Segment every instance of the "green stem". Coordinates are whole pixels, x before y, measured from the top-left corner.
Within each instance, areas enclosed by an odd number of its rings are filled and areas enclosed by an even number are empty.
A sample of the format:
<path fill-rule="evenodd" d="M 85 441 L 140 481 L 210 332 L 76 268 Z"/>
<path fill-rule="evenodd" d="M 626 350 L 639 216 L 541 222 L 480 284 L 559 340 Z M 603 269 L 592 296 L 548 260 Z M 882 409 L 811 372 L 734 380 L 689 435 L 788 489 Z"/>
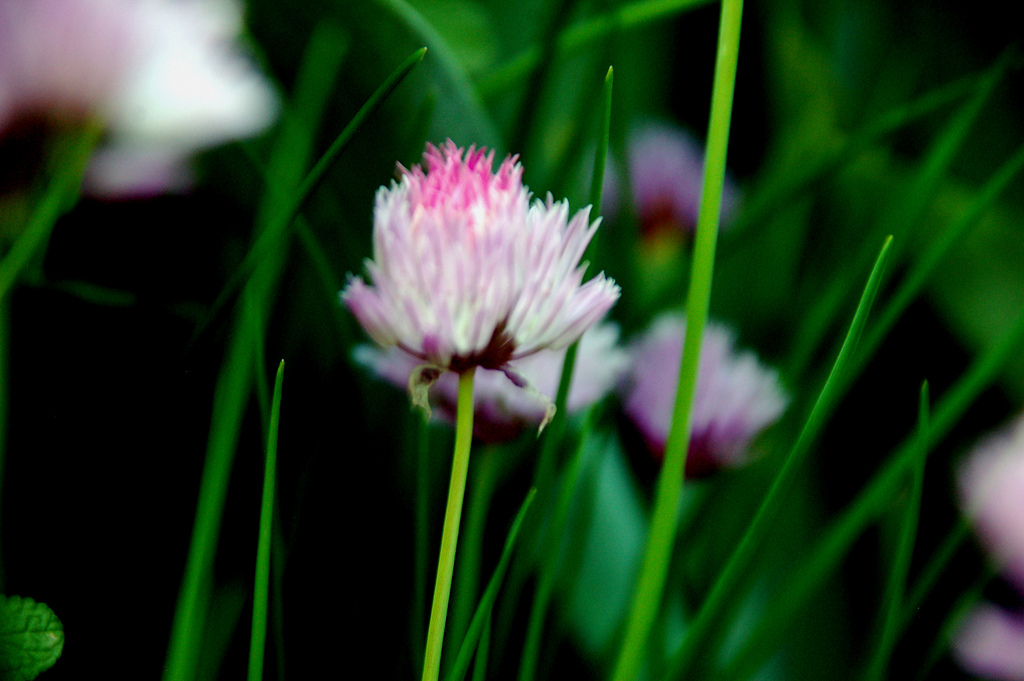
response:
<path fill-rule="evenodd" d="M 436 681 L 439 677 L 441 653 L 455 558 L 456 548 L 467 476 L 473 425 L 473 383 L 475 367 L 460 374 L 459 379 L 455 445 L 449 492 L 442 534 L 441 546 L 429 623 L 422 681 Z"/>
<path fill-rule="evenodd" d="M 272 521 L 274 504 L 277 445 L 284 364 L 283 359 L 278 366 L 270 412 L 262 503 L 260 517 L 253 597 L 253 611 L 251 641 L 248 674 L 248 681 L 260 681 L 263 676 L 264 655 L 266 639 L 270 569 L 270 556 Z"/>
<path fill-rule="evenodd" d="M 691 428 L 690 414 L 695 391 L 701 341 L 708 314 L 735 82 L 742 15 L 742 0 L 723 0 L 722 5 L 706 155 L 703 190 L 694 249 L 694 260 L 687 303 L 687 329 L 680 368 L 675 407 L 663 465 L 658 479 L 650 532 L 632 607 L 627 623 L 623 642 L 613 676 L 613 681 L 630 681 L 638 676 L 644 658 L 648 636 L 660 606 L 678 522 L 678 507 Z"/>

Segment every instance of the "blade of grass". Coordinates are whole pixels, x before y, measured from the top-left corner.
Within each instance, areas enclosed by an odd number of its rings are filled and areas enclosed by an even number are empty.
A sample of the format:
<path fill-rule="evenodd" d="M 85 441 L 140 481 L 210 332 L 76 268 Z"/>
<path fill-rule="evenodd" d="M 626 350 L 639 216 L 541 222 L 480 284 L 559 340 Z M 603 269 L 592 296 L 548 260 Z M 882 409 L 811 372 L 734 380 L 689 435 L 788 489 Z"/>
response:
<path fill-rule="evenodd" d="M 910 497 L 907 503 L 901 536 L 880 609 L 882 615 L 881 632 L 875 651 L 865 675 L 867 681 L 880 680 L 884 677 L 900 630 L 900 622 L 908 573 L 919 520 L 925 463 L 928 451 L 928 426 L 929 406 L 928 383 L 923 382 L 920 394 L 916 446 L 911 450 L 913 459 L 912 483 L 910 489 Z"/>
<path fill-rule="evenodd" d="M 248 676 L 248 681 L 262 681 L 267 622 L 270 568 L 271 526 L 274 503 L 277 449 L 283 375 L 285 362 L 281 360 L 277 372 L 274 387 L 267 440 L 264 482 L 260 517 L 253 597 L 253 614 Z"/>
<path fill-rule="evenodd" d="M 256 233 L 273 232 L 279 238 L 278 245 L 257 265 L 243 291 L 243 299 L 253 300 L 253 305 L 240 304 L 236 323 L 216 385 L 211 423 L 192 536 L 174 618 L 163 677 L 164 681 L 189 681 L 195 677 L 195 667 L 207 613 L 214 557 L 227 488 L 242 422 L 252 386 L 255 347 L 252 339 L 263 337 L 263 325 L 269 316 L 272 297 L 284 265 L 285 249 L 283 240 L 286 235 L 282 221 L 291 193 L 298 185 L 309 158 L 314 136 L 341 63 L 341 53 L 332 29 L 323 26 L 313 33 L 306 50 L 291 105 L 286 113 L 267 171 L 267 183 L 256 217 Z"/>
<path fill-rule="evenodd" d="M 284 681 L 286 665 L 284 633 L 284 570 L 287 554 L 281 507 L 280 502 L 275 499 L 272 528 L 271 585 L 271 594 L 273 618 L 271 622 L 276 660 L 277 677 L 279 681 Z"/>
<path fill-rule="evenodd" d="M 424 57 L 427 51 L 426 47 L 418 49 L 402 62 L 374 92 L 343 129 L 290 196 L 288 205 L 282 208 L 282 229 L 286 229 L 293 224 L 308 200 L 317 190 L 328 172 L 345 150 L 360 127 L 380 106 Z M 206 322 L 198 326 L 193 337 L 193 341 L 207 328 L 210 322 L 218 317 L 232 298 L 250 276 L 259 262 L 265 259 L 276 246 L 281 236 L 275 231 L 269 230 L 260 234 L 242 262 L 222 289 L 209 310 Z M 338 44 L 348 47 L 343 40 Z"/>
<path fill-rule="evenodd" d="M 1004 78 L 1017 57 L 1015 49 L 1007 49 L 986 74 L 975 93 L 954 115 L 932 144 L 909 188 L 895 208 L 884 213 L 878 232 L 893 235 L 900 240 L 893 255 L 894 263 L 899 261 L 901 244 L 906 243 L 949 170 L 973 125 L 977 120 L 998 85 Z M 803 316 L 801 328 L 797 334 L 790 366 L 793 375 L 803 375 L 844 305 L 848 291 L 853 290 L 857 272 L 869 262 L 873 254 L 870 244 L 866 244 L 856 260 L 858 266 L 841 270 L 827 285 L 827 289 Z"/>
<path fill-rule="evenodd" d="M 557 56 L 597 43 L 617 32 L 637 28 L 669 18 L 673 15 L 708 4 L 713 0 L 641 0 L 619 6 L 607 12 L 585 20 L 562 31 L 555 40 L 553 54 Z M 539 44 L 526 49 L 505 63 L 477 79 L 477 88 L 485 98 L 504 92 L 523 79 L 528 77 L 544 63 L 545 45 Z"/>
<path fill-rule="evenodd" d="M 691 412 L 695 391 L 701 344 L 710 304 L 710 298 L 736 75 L 743 4 L 742 0 L 722 0 L 701 202 L 695 239 L 693 263 L 687 300 L 687 323 L 674 410 L 661 471 L 658 476 L 650 529 L 631 608 L 628 616 L 622 645 L 614 668 L 613 681 L 633 681 L 641 671 L 649 633 L 659 611 L 678 523 L 678 507 L 691 431 Z"/>
<path fill-rule="evenodd" d="M 508 533 L 500 559 L 479 603 L 458 653 L 455 664 L 447 676 L 445 681 L 462 681 L 466 673 L 485 624 L 489 622 L 492 608 L 509 564 L 519 531 L 536 494 L 536 488 L 531 488 L 517 514 Z"/>
<path fill-rule="evenodd" d="M 489 654 L 491 631 L 491 618 L 487 617 L 480 638 L 476 653 L 474 666 L 473 681 L 485 681 L 487 677 L 487 665 Z"/>
<path fill-rule="evenodd" d="M 279 680 L 284 677 L 283 606 L 283 575 L 285 558 L 283 529 L 281 525 L 280 510 L 277 505 L 272 503 L 270 527 L 272 554 L 267 569 L 272 571 L 274 578 L 270 593 L 274 606 L 273 630 Z M 265 344 L 262 336 L 257 335 L 252 338 L 254 353 L 254 369 L 256 392 L 260 413 L 262 430 L 269 437 L 273 416 L 273 398 L 265 374 Z M 248 293 L 245 297 L 250 317 L 256 323 L 252 328 L 264 328 L 260 320 L 259 311 Z M 269 439 L 264 442 L 264 447 L 270 447 Z M 253 594 L 262 593 L 257 587 Z M 264 616 L 269 607 L 264 605 Z M 265 636 L 262 644 L 265 645 Z"/>
<path fill-rule="evenodd" d="M 892 241 L 890 236 L 885 241 L 865 288 L 846 337 L 831 372 L 797 440 L 775 478 L 769 491 L 688 629 L 682 644 L 670 662 L 667 678 L 679 678 L 684 675 L 695 659 L 709 633 L 710 626 L 738 585 L 751 559 L 770 528 L 771 523 L 777 514 L 798 468 L 810 451 L 813 442 L 823 427 L 838 398 L 836 390 L 840 377 L 848 370 L 880 283 Z"/>

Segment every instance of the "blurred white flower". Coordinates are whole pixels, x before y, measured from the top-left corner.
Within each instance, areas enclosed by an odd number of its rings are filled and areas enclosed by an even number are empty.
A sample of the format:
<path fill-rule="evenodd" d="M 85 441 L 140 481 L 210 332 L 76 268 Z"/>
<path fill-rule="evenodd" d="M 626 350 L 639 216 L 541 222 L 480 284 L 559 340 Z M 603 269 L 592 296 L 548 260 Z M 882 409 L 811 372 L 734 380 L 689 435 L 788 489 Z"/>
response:
<path fill-rule="evenodd" d="M 232 0 L 0 0 L 0 137 L 20 119 L 38 117 L 60 122 L 94 119 L 104 126 L 109 136 L 89 170 L 86 181 L 88 190 L 108 196 L 176 189 L 188 182 L 187 157 L 199 150 L 263 130 L 275 119 L 279 106 L 276 93 L 236 43 L 242 26 L 241 7 Z"/>

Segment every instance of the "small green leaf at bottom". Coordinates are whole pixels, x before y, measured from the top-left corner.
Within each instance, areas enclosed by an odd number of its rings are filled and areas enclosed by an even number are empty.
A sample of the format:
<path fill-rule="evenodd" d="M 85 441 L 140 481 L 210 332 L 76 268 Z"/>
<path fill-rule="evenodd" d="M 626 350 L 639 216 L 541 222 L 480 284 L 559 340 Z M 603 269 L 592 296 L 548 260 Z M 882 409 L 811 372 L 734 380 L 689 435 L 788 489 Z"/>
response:
<path fill-rule="evenodd" d="M 61 654 L 64 642 L 64 632 L 62 623 L 48 606 L 28 598 L 0 595 L 0 681 L 31 681 L 44 671 L 53 666 Z"/>

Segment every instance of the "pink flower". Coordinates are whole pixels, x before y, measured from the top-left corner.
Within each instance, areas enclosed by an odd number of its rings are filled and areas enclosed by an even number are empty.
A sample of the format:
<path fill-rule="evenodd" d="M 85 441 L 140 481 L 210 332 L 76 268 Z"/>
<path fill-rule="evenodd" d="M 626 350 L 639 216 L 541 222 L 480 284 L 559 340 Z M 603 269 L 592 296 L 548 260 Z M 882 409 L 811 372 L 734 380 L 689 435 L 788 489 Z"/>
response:
<path fill-rule="evenodd" d="M 522 182 L 522 167 L 510 156 L 492 173 L 493 153 L 471 147 L 465 152 L 449 140 L 440 149 L 428 144 L 424 157 L 426 172 L 418 164 L 408 171 L 400 166 L 401 179 L 377 191 L 374 215 L 374 258 L 366 262 L 370 283 L 353 276 L 340 296 L 370 336 L 382 347 L 396 346 L 422 362 L 409 380 L 415 402 L 426 407 L 425 390 L 442 371 L 463 372 L 475 367 L 502 371 L 518 385 L 525 385 L 511 364 L 543 350 L 565 348 L 605 315 L 619 296 L 619 288 L 601 273 L 584 284 L 580 260 L 599 222 L 589 222 L 589 207 L 579 211 L 570 220 L 567 202 L 533 200 Z"/>
<path fill-rule="evenodd" d="M 686 466 L 687 475 L 698 476 L 725 467 L 737 467 L 748 461 L 750 443 L 758 433 L 779 418 L 790 401 L 782 389 L 777 371 L 762 366 L 751 351 L 735 352 L 733 334 L 721 325 L 709 323 L 704 332 L 692 418 L 691 440 Z M 685 318 L 666 313 L 654 321 L 651 328 L 632 348 L 633 366 L 625 384 L 624 409 L 652 451 L 659 456 L 663 455 L 674 407 L 685 329 Z"/>
<path fill-rule="evenodd" d="M 959 487 L 962 506 L 975 525 L 981 541 L 1004 567 L 1005 573 L 1024 594 L 1024 418 L 1006 431 L 991 437 L 980 444 L 960 471 Z"/>
<path fill-rule="evenodd" d="M 201 149 L 255 133 L 272 123 L 278 108 L 275 92 L 234 43 L 241 28 L 241 7 L 231 0 L 0 0 L 0 137 L 20 119 L 42 116 L 54 122 L 95 119 L 105 126 L 110 136 L 86 178 L 89 190 L 113 195 L 178 188 L 189 179 L 184 159 Z"/>
<path fill-rule="evenodd" d="M 1020 419 L 1007 430 L 982 442 L 961 469 L 958 482 L 962 508 L 974 523 L 980 540 L 1002 567 L 1004 576 L 1024 595 L 1024 419 Z M 991 604 L 978 605 L 966 616 L 953 640 L 953 651 L 961 665 L 971 672 L 988 678 L 1024 680 L 1024 613 L 1008 611 Z"/>
<path fill-rule="evenodd" d="M 961 623 L 953 639 L 952 651 L 959 664 L 973 674 L 984 678 L 1017 681 L 1024 679 L 1024 617 L 1021 613 L 1009 612 L 990 604 L 981 604 L 970 611 Z"/>
<path fill-rule="evenodd" d="M 539 425 L 545 417 L 544 402 L 516 386 L 500 371 L 481 369 L 476 374 L 474 389 L 474 435 L 481 440 L 492 442 L 512 439 L 526 427 Z M 619 329 L 613 323 L 601 323 L 587 330 L 580 339 L 575 368 L 566 406 L 569 413 L 575 413 L 601 400 L 620 382 L 628 366 L 629 358 L 626 352 L 618 346 Z M 530 356 L 511 363 L 512 369 L 548 401 L 554 401 L 566 351 L 562 350 L 542 350 Z M 356 348 L 355 355 L 358 361 L 395 385 L 405 387 L 419 360 L 394 346 L 383 350 L 363 344 Z M 458 388 L 455 373 L 441 375 L 432 391 L 431 401 L 445 421 L 454 422 Z"/>
<path fill-rule="evenodd" d="M 648 234 L 666 229 L 678 232 L 693 232 L 697 223 L 701 200 L 704 166 L 703 149 L 690 133 L 679 127 L 663 123 L 648 123 L 632 130 L 627 138 L 628 166 L 633 204 L 643 230 Z M 727 176 L 722 199 L 722 224 L 727 225 L 739 206 L 740 193 L 733 183 Z M 618 212 L 619 181 L 614 173 L 606 171 L 604 213 L 611 216 Z"/>

